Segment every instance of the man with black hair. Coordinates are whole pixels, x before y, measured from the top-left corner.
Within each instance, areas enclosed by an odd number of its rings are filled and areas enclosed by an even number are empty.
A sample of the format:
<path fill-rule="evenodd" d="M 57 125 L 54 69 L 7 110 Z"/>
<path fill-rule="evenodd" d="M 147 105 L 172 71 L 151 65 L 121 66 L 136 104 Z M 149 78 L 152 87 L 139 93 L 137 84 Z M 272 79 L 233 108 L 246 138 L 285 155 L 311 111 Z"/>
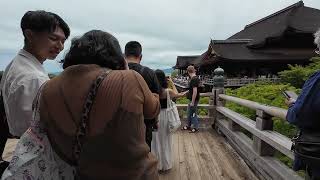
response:
<path fill-rule="evenodd" d="M 131 41 L 126 44 L 125 49 L 125 56 L 128 63 L 129 69 L 131 69 L 137 72 L 143 77 L 152 93 L 154 93 L 159 94 L 161 89 L 157 78 L 155 72 L 151 69 L 147 67 L 140 64 L 142 59 L 142 47 L 140 43 L 136 41 Z M 157 124 L 156 119 L 146 119 L 144 120 L 146 127 L 146 141 L 151 150 L 152 133 L 153 129 L 157 129 Z"/>
<path fill-rule="evenodd" d="M 44 70 L 43 63 L 46 59 L 55 59 L 58 54 L 63 50 L 65 40 L 70 36 L 70 29 L 64 20 L 56 14 L 50 12 L 40 11 L 29 11 L 25 13 L 21 20 L 21 27 L 24 38 L 24 46 L 13 59 L 9 65 L 6 68 L 3 74 L 0 86 L 3 99 L 4 108 L 9 129 L 9 131 L 13 136 L 20 137 L 28 128 L 32 119 L 32 103 L 40 87 L 45 81 L 49 80 L 48 73 Z M 7 135 L 1 131 L 0 136 L 1 140 L 7 139 Z M 5 143 L 2 143 L 0 149 L 2 153 Z"/>

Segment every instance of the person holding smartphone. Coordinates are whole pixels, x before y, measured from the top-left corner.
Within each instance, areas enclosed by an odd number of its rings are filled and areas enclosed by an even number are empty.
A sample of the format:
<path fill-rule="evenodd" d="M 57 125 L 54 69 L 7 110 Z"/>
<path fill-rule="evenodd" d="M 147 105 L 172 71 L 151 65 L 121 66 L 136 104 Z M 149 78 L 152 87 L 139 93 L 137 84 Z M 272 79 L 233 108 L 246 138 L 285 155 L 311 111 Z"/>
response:
<path fill-rule="evenodd" d="M 311 132 L 313 133 L 320 132 L 320 119 L 319 121 L 320 115 L 320 71 L 317 71 L 306 81 L 303 87 L 300 95 L 295 99 L 289 96 L 286 101 L 286 103 L 289 107 L 286 117 L 287 121 L 292 124 L 296 125 L 300 131 L 300 135 L 307 134 Z M 307 160 L 299 155 L 295 154 L 295 158 L 293 166 L 293 170 L 297 171 L 300 170 L 306 170 L 306 179 L 311 179 L 313 180 L 320 179 L 320 160 L 316 163 L 311 163 Z M 316 53 L 318 54 L 320 45 L 320 29 L 315 34 L 315 43 L 317 47 Z"/>

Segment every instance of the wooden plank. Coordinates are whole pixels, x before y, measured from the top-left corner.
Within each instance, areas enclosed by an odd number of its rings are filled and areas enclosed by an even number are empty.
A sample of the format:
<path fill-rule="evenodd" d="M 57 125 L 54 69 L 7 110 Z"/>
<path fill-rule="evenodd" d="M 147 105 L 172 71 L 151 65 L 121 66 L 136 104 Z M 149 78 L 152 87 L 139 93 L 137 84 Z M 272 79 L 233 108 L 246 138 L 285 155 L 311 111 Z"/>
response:
<path fill-rule="evenodd" d="M 206 104 L 198 104 L 197 108 L 198 107 L 199 108 L 212 109 L 216 108 L 212 105 Z M 176 104 L 178 110 L 181 109 L 185 109 L 186 110 L 188 106 L 188 104 Z"/>
<path fill-rule="evenodd" d="M 193 180 L 200 180 L 201 178 L 199 171 L 199 168 L 197 162 L 195 153 L 193 149 L 191 141 L 188 138 L 189 132 L 185 131 L 182 131 L 183 140 L 183 144 L 184 160 L 186 167 L 186 171 L 187 176 L 186 179 Z"/>
<path fill-rule="evenodd" d="M 273 156 L 275 152 L 275 149 L 267 143 L 262 140 L 258 137 L 254 135 L 253 138 L 253 147 L 257 153 L 261 156 Z M 263 111 L 261 110 L 257 110 L 256 113 L 257 117 L 256 118 L 256 128 L 259 130 L 273 130 L 273 124 L 272 117 Z"/>
<path fill-rule="evenodd" d="M 201 132 L 197 138 L 199 144 L 198 144 L 202 150 L 202 151 L 206 152 L 208 157 L 207 158 L 203 163 L 205 164 L 205 168 L 209 171 L 212 177 L 212 179 L 219 179 L 223 178 L 222 174 L 222 170 L 220 165 L 218 161 L 217 162 L 217 157 L 213 155 L 211 150 L 207 142 L 207 139 L 213 138 L 217 138 L 216 137 L 210 134 L 206 133 L 207 131 L 203 132 Z"/>
<path fill-rule="evenodd" d="M 210 152 L 214 162 L 215 162 L 213 166 L 217 169 L 219 173 L 217 178 L 215 179 L 241 179 L 238 172 L 235 168 L 240 168 L 232 165 L 235 163 L 236 159 L 232 158 L 228 153 L 224 145 L 224 139 L 219 139 L 222 137 L 219 137 L 216 133 L 214 137 L 211 133 L 205 133 L 204 135 L 203 133 L 201 139 L 204 140 L 204 143 Z"/>
<path fill-rule="evenodd" d="M 266 113 L 275 117 L 278 117 L 284 120 L 285 119 L 286 119 L 287 110 L 286 109 L 270 106 L 265 105 L 252 101 L 239 98 L 222 94 L 220 94 L 219 97 L 220 98 L 227 101 L 233 102 L 235 103 L 243 106 L 255 110 L 259 109 L 264 111 Z"/>
<path fill-rule="evenodd" d="M 229 142 L 233 147 L 237 151 L 256 174 L 260 179 L 281 180 L 302 180 L 302 178 L 298 175 L 295 172 L 278 161 L 276 158 L 267 156 L 260 156 L 253 150 L 252 145 L 252 141 L 246 136 L 240 132 L 235 132 L 231 131 L 228 127 L 228 121 L 221 119 L 215 123 L 221 132 L 228 138 Z"/>
<path fill-rule="evenodd" d="M 180 180 L 187 180 L 188 178 L 188 174 L 186 173 L 189 173 L 187 169 L 187 162 L 185 160 L 185 154 L 186 152 L 184 144 L 184 137 L 182 131 L 178 134 L 179 136 L 179 147 L 178 145 L 179 153 L 179 162 L 180 176 Z"/>
<path fill-rule="evenodd" d="M 212 164 L 208 164 L 212 161 L 209 160 L 211 160 L 207 150 L 204 146 L 201 140 L 200 135 L 204 132 L 198 132 L 200 133 L 192 134 L 189 133 L 188 138 L 192 142 L 192 146 L 195 153 L 196 158 L 199 169 L 201 180 L 209 180 L 214 179 L 212 175 L 212 174 L 216 173 L 214 171 L 215 169 L 210 167 L 212 167 Z M 213 173 L 212 171 L 213 169 Z"/>
<path fill-rule="evenodd" d="M 217 111 L 238 124 L 242 127 L 250 132 L 257 137 L 270 145 L 276 149 L 292 159 L 294 158 L 291 148 L 292 143 L 290 139 L 276 132 L 272 131 L 264 130 L 266 131 L 261 131 L 257 129 L 254 121 L 240 114 L 230 110 L 230 109 L 223 107 L 217 107 Z"/>
<path fill-rule="evenodd" d="M 257 176 L 255 175 L 251 169 L 246 163 L 232 146 L 228 143 L 228 138 L 227 140 L 224 136 L 220 136 L 220 134 L 216 133 L 218 132 L 213 130 L 208 132 L 216 139 L 220 139 L 220 140 L 222 143 L 225 150 L 222 152 L 224 152 L 233 160 L 228 162 L 233 162 L 231 165 L 235 170 L 238 175 L 239 175 L 240 179 L 247 180 L 258 180 Z"/>

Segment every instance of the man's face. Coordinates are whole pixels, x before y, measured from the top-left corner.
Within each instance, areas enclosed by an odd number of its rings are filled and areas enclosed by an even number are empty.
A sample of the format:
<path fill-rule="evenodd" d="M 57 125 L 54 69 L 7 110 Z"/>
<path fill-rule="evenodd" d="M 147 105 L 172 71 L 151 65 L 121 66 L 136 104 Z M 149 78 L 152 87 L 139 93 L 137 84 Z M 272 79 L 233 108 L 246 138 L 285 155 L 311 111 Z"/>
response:
<path fill-rule="evenodd" d="M 51 33 L 47 32 L 33 32 L 32 38 L 31 40 L 32 48 L 35 54 L 36 58 L 42 61 L 46 59 L 55 59 L 58 54 L 64 49 L 64 43 L 66 39 L 65 35 L 63 31 L 60 27 L 57 27 L 56 30 Z"/>

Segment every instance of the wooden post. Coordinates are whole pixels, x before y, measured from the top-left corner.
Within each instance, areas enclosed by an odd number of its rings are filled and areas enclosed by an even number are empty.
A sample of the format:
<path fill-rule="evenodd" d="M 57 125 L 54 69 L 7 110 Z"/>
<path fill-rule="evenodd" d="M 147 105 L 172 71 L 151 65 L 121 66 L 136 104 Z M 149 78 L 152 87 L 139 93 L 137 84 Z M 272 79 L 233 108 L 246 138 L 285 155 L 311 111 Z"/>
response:
<path fill-rule="evenodd" d="M 212 118 L 214 115 L 214 109 L 210 109 L 209 108 L 208 113 L 209 118 Z M 209 98 L 209 105 L 212 106 L 214 105 L 214 98 L 215 97 L 211 96 Z"/>
<path fill-rule="evenodd" d="M 261 110 L 257 110 L 256 113 L 256 128 L 260 130 L 273 130 L 273 124 L 272 117 Z M 259 155 L 264 156 L 273 156 L 275 152 L 274 148 L 265 142 L 260 139 L 256 136 L 253 136 L 253 147 L 254 149 Z"/>

